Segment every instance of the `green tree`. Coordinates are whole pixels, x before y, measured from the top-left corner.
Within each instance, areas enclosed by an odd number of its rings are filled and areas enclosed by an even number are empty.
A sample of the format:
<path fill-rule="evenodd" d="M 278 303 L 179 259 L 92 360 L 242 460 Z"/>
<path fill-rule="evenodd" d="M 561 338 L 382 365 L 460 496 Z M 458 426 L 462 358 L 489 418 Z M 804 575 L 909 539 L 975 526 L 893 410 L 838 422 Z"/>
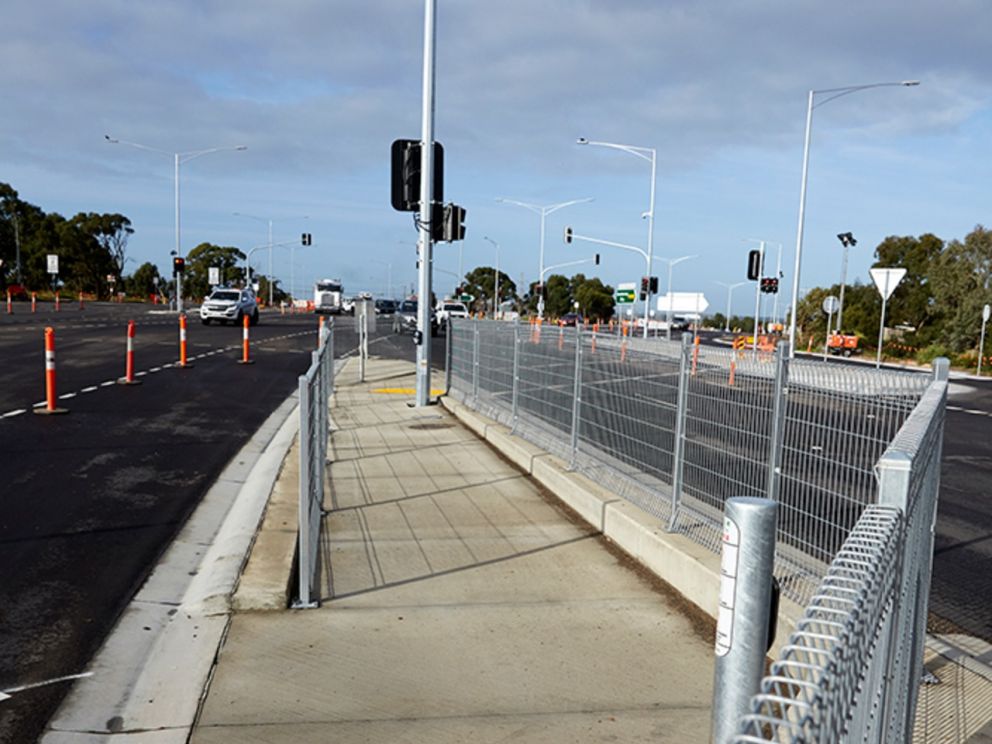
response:
<path fill-rule="evenodd" d="M 119 279 L 122 275 L 125 262 L 128 239 L 134 232 L 129 219 L 121 214 L 80 213 L 74 219 L 81 229 L 90 234 L 110 257 L 115 267 L 114 274 Z"/>
<path fill-rule="evenodd" d="M 585 318 L 593 322 L 605 321 L 613 316 L 615 304 L 613 287 L 603 284 L 598 277 L 587 279 L 582 275 L 578 275 L 572 279 L 575 285 L 574 292 L 575 301 L 579 303 L 580 311 Z M 581 278 L 581 281 L 575 281 Z"/>
<path fill-rule="evenodd" d="M 124 289 L 128 295 L 139 297 L 147 297 L 157 291 L 158 285 L 161 278 L 157 267 L 148 261 L 137 268 L 132 275 L 125 277 L 123 283 Z"/>
<path fill-rule="evenodd" d="M 926 339 L 937 330 L 932 327 L 937 318 L 937 314 L 931 277 L 944 248 L 944 241 L 928 232 L 918 238 L 890 236 L 884 239 L 875 250 L 875 267 L 903 267 L 908 272 L 887 302 L 887 321 L 889 325 L 905 324 L 916 328 L 914 336 L 918 339 Z"/>
<path fill-rule="evenodd" d="M 932 276 L 935 310 L 940 320 L 940 331 L 931 340 L 943 342 L 952 350 L 958 353 L 977 345 L 980 330 L 982 306 L 992 301 L 992 232 L 979 225 L 962 241 L 954 240 L 948 244 L 938 261 Z"/>
<path fill-rule="evenodd" d="M 188 297 L 199 298 L 205 297 L 209 292 L 209 268 L 217 266 L 220 270 L 221 282 L 239 286 L 243 284 L 244 274 L 240 264 L 247 258 L 239 248 L 228 246 L 224 247 L 205 242 L 198 245 L 187 253 L 183 283 L 183 294 Z"/>
<path fill-rule="evenodd" d="M 494 267 L 482 266 L 474 269 L 466 274 L 461 287 L 467 293 L 476 297 L 471 304 L 470 311 L 475 312 L 488 312 L 492 310 L 492 305 L 495 293 L 495 283 L 496 273 Z M 516 285 L 508 275 L 500 270 L 499 275 L 499 285 L 500 299 L 504 301 L 516 299 Z"/>
<path fill-rule="evenodd" d="M 547 317 L 556 318 L 572 311 L 572 287 L 570 282 L 564 275 L 553 274 L 545 281 L 545 303 L 544 312 Z"/>

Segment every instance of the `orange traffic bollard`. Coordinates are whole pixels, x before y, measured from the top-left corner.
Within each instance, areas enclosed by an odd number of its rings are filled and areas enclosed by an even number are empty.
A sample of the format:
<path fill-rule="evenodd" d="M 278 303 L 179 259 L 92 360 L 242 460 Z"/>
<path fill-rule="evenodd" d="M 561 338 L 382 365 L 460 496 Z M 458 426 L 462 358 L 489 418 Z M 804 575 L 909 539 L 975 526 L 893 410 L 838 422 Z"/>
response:
<path fill-rule="evenodd" d="M 134 357 L 133 340 L 135 336 L 135 322 L 130 320 L 127 327 L 126 342 L 126 368 L 125 377 L 118 379 L 117 383 L 132 385 L 141 384 L 141 381 L 134 379 Z"/>
<path fill-rule="evenodd" d="M 694 340 L 694 345 L 692 358 L 691 373 L 692 376 L 695 376 L 696 372 L 698 356 L 699 354 L 700 340 L 698 336 Z"/>
<path fill-rule="evenodd" d="M 242 359 L 238 362 L 245 365 L 255 363 L 249 357 L 249 332 L 250 316 L 245 315 L 243 319 L 243 352 Z"/>
<path fill-rule="evenodd" d="M 813 339 L 812 334 L 809 339 L 807 350 L 807 353 L 810 353 L 812 350 Z"/>
<path fill-rule="evenodd" d="M 13 313 L 12 306 L 12 298 L 9 289 L 6 294 L 6 299 L 7 311 L 8 315 Z"/>
<path fill-rule="evenodd" d="M 56 292 L 55 295 L 55 311 L 58 312 L 60 311 L 60 296 L 58 292 Z"/>
<path fill-rule="evenodd" d="M 56 407 L 55 346 L 55 333 L 53 328 L 47 327 L 45 331 L 45 359 L 46 381 L 46 402 L 44 406 L 40 406 L 33 409 L 34 413 L 44 415 L 68 413 L 67 409 Z"/>
<path fill-rule="evenodd" d="M 736 368 L 735 360 L 731 359 L 730 363 L 729 378 L 728 382 L 729 386 L 733 386 L 735 378 L 735 366 Z"/>
<path fill-rule="evenodd" d="M 83 293 L 81 290 L 79 293 L 79 308 L 80 310 L 84 310 L 84 302 Z"/>
<path fill-rule="evenodd" d="M 563 349 L 564 341 L 564 325 L 560 326 L 560 331 L 558 341 L 558 349 L 559 351 Z"/>
<path fill-rule="evenodd" d="M 622 325 L 621 328 L 622 341 L 621 344 L 621 356 L 620 358 L 621 362 L 625 361 L 627 349 L 627 329 L 626 325 Z"/>
<path fill-rule="evenodd" d="M 31 312 L 34 313 L 36 312 L 36 293 L 32 291 L 31 296 Z"/>
<path fill-rule="evenodd" d="M 180 351 L 179 368 L 189 368 L 193 366 L 187 362 L 187 336 L 186 331 L 187 327 L 187 323 L 185 314 L 180 314 L 179 318 L 180 336 Z"/>

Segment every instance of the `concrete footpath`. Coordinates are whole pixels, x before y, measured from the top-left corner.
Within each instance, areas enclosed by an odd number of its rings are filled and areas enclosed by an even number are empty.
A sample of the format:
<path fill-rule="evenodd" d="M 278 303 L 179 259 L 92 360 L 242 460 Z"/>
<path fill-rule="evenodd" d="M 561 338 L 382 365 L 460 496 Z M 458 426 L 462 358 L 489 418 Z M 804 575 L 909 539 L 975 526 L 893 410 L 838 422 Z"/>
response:
<path fill-rule="evenodd" d="M 273 742 L 415 742 L 708 741 L 713 660 L 712 629 L 705 618 L 594 531 L 441 407 L 410 408 L 414 377 L 411 363 L 372 359 L 365 384 L 359 384 L 353 360 L 338 375 L 330 454 L 330 484 L 323 542 L 322 605 L 312 610 L 284 610 L 292 529 L 286 517 L 297 477 L 293 451 L 283 464 L 263 526 L 232 604 L 234 611 L 192 735 L 193 744 Z"/>

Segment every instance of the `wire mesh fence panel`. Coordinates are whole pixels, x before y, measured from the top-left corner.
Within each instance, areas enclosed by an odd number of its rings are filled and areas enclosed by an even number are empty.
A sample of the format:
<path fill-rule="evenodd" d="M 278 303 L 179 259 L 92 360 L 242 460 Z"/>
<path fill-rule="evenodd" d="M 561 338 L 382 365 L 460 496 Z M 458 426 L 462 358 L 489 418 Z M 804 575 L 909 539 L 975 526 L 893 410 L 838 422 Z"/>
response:
<path fill-rule="evenodd" d="M 507 421 L 512 409 L 514 348 L 516 333 L 516 324 L 510 323 L 482 322 L 477 324 L 478 348 L 477 396 L 479 400 L 478 409 L 490 417 L 500 421 Z"/>
<path fill-rule="evenodd" d="M 458 399 L 464 402 L 466 397 L 472 393 L 474 339 L 476 321 L 455 319 L 450 319 L 447 331 L 451 336 L 451 347 L 450 358 L 452 391 Z"/>
<path fill-rule="evenodd" d="M 518 358 L 517 408 L 520 421 L 518 427 L 531 433 L 527 438 L 557 454 L 568 454 L 567 440 L 572 425 L 575 370 L 575 353 L 576 333 L 574 329 L 533 326 L 521 340 L 517 350 Z"/>

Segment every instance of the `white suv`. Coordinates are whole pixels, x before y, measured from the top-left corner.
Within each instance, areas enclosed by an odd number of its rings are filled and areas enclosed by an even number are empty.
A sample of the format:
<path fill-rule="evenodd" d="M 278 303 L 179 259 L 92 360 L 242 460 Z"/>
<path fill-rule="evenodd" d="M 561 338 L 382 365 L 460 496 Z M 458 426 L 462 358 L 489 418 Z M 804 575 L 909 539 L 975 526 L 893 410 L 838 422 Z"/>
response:
<path fill-rule="evenodd" d="M 250 317 L 250 325 L 257 325 L 259 316 L 255 294 L 249 289 L 225 288 L 216 288 L 204 301 L 200 308 L 200 315 L 203 325 L 209 325 L 212 320 L 216 320 L 222 324 L 229 321 L 237 325 L 242 323 L 244 317 Z"/>
<path fill-rule="evenodd" d="M 438 303 L 437 312 L 438 324 L 446 330 L 449 318 L 469 319 L 469 313 L 467 308 L 463 303 L 455 301 L 446 301 Z"/>

